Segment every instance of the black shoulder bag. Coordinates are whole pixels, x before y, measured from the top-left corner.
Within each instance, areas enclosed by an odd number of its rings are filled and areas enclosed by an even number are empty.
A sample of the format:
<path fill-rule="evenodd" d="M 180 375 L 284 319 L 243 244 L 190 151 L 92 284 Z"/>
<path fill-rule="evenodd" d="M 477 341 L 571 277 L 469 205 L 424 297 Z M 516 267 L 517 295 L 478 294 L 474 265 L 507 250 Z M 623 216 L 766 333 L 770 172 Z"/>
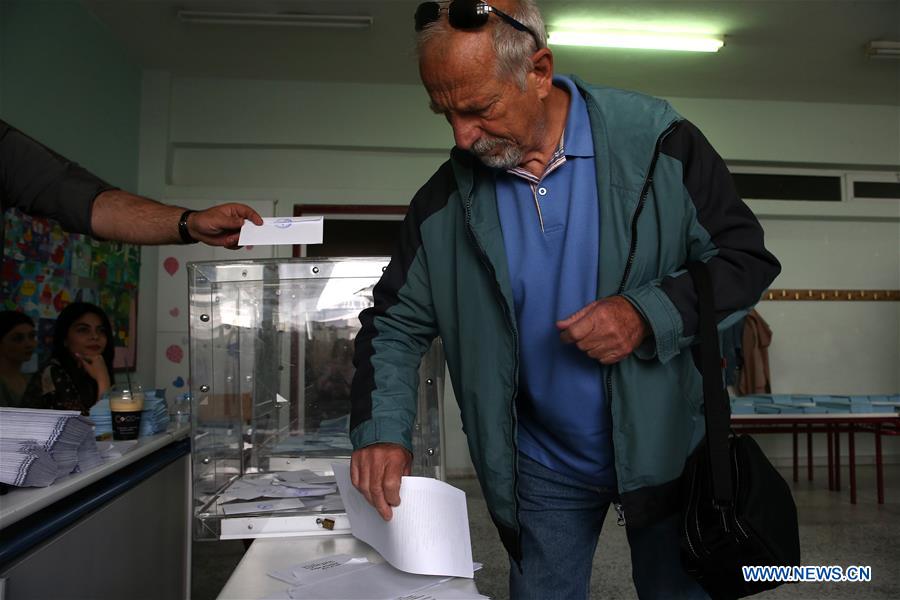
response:
<path fill-rule="evenodd" d="M 682 476 L 682 510 L 681 553 L 684 567 L 714 600 L 736 599 L 779 586 L 781 581 L 744 581 L 743 566 L 800 565 L 800 554 L 797 511 L 788 484 L 771 464 L 751 436 L 730 434 L 730 403 L 723 383 L 720 350 L 715 320 L 711 279 L 706 263 L 694 262 L 687 265 L 698 296 L 700 355 L 706 425 L 706 438 L 689 458 Z"/>

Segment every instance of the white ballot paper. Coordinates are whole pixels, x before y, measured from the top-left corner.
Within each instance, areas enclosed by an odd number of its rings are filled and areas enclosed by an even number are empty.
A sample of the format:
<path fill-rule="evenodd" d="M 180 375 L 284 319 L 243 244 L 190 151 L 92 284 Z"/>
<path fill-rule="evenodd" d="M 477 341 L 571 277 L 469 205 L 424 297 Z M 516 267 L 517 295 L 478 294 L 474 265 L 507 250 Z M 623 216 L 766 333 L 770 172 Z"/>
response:
<path fill-rule="evenodd" d="M 468 591 L 445 587 L 448 584 L 440 584 L 437 586 L 433 587 L 396 598 L 395 600 L 491 600 L 486 596 Z"/>
<path fill-rule="evenodd" d="M 311 470 L 305 469 L 304 470 L 276 472 L 274 474 L 280 482 L 289 483 L 322 484 L 334 484 L 335 480 L 334 475 L 320 475 Z"/>
<path fill-rule="evenodd" d="M 352 534 L 378 551 L 385 560 L 398 569 L 416 574 L 473 578 L 473 566 L 468 518 L 464 492 L 436 479 L 417 477 L 402 477 L 400 491 L 401 505 L 393 508 L 392 520 L 386 522 L 353 486 L 350 477 L 349 464 L 333 463 L 333 467 L 342 499 L 351 525 Z"/>
<path fill-rule="evenodd" d="M 344 554 L 318 558 L 286 569 L 268 572 L 270 576 L 292 585 L 287 597 L 297 600 L 390 600 L 435 587 L 452 579 L 448 577 L 418 575 L 402 572 L 385 563 L 372 563 L 363 557 L 354 557 Z"/>
<path fill-rule="evenodd" d="M 288 498 L 290 499 L 268 500 L 253 502 L 247 502 L 224 504 L 222 506 L 223 512 L 227 515 L 263 512 L 273 512 L 301 508 L 305 506 L 303 502 L 296 498 Z"/>
<path fill-rule="evenodd" d="M 346 554 L 338 554 L 316 559 L 285 569 L 272 571 L 268 573 L 271 577 L 284 581 L 292 586 L 307 585 L 319 582 L 373 566 L 365 557 L 356 557 Z"/>
<path fill-rule="evenodd" d="M 251 500 L 262 497 L 269 498 L 290 498 L 323 497 L 337 492 L 336 484 L 320 484 L 294 483 L 288 484 L 277 479 L 272 475 L 268 474 L 262 477 L 250 477 L 246 476 L 233 482 L 221 495 L 222 503 L 234 500 Z"/>
<path fill-rule="evenodd" d="M 263 218 L 263 225 L 258 226 L 247 220 L 242 227 L 238 243 L 242 246 L 249 245 L 266 245 L 321 244 L 323 240 L 324 221 L 322 216 L 312 217 L 279 217 Z"/>
<path fill-rule="evenodd" d="M 404 573 L 385 563 L 371 563 L 364 557 L 355 557 L 345 553 L 317 558 L 295 566 L 267 572 L 269 576 L 291 585 L 291 589 L 270 598 L 302 600 L 310 599 L 323 600 L 409 600 L 482 599 L 487 598 L 477 593 L 458 589 L 452 584 L 455 578 Z M 477 571 L 481 566 L 478 562 L 472 567 Z"/>
<path fill-rule="evenodd" d="M 339 576 L 294 587 L 289 590 L 289 597 L 294 600 L 391 600 L 433 587 L 450 579 L 444 577 L 412 574 L 401 571 L 385 563 L 369 564 L 357 571 Z"/>

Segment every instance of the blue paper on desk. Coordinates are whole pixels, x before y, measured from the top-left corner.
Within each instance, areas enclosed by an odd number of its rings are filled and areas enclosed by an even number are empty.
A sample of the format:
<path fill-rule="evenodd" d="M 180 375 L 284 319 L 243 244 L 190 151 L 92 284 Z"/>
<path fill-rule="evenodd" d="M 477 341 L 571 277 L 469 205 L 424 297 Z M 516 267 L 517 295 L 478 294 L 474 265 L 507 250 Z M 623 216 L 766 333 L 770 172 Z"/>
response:
<path fill-rule="evenodd" d="M 840 413 L 870 413 L 874 412 L 872 405 L 868 403 L 854 402 L 844 402 L 839 397 L 837 401 L 827 400 L 817 401 L 816 405 L 828 408 L 829 412 Z"/>
<path fill-rule="evenodd" d="M 784 414 L 801 414 L 804 412 L 802 408 L 791 404 L 774 403 L 770 406 L 777 408 L 779 413 Z"/>
<path fill-rule="evenodd" d="M 731 414 L 735 415 L 740 414 L 755 414 L 755 408 L 752 399 L 744 398 L 731 398 Z"/>

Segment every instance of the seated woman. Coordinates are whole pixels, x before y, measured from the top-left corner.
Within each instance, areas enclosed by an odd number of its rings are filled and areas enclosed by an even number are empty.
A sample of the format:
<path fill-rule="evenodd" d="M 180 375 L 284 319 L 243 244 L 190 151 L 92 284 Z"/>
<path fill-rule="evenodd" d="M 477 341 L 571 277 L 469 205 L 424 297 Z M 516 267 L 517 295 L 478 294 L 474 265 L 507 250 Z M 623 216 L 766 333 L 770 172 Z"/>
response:
<path fill-rule="evenodd" d="M 84 415 L 88 415 L 91 407 L 110 388 L 114 350 L 109 319 L 101 308 L 90 303 L 76 302 L 67 306 L 60 314 L 55 324 L 51 357 L 48 363 L 31 378 L 25 393 L 23 405 L 34 408 L 80 411 Z"/>
<path fill-rule="evenodd" d="M 22 365 L 30 360 L 36 347 L 36 338 L 34 322 L 30 317 L 21 312 L 15 311 L 0 311 L 0 406 L 14 407 L 21 406 L 22 397 L 29 379 L 22 373 Z"/>

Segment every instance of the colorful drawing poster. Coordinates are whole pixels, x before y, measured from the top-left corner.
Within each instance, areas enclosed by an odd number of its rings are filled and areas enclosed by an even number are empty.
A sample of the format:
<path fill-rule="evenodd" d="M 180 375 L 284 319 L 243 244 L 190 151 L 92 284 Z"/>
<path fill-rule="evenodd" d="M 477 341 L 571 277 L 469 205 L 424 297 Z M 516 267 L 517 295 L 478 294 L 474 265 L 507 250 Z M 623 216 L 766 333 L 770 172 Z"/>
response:
<path fill-rule="evenodd" d="M 89 278 L 91 273 L 92 244 L 84 239 L 73 239 L 70 247 L 71 257 L 71 272 L 78 277 L 82 277 Z"/>

